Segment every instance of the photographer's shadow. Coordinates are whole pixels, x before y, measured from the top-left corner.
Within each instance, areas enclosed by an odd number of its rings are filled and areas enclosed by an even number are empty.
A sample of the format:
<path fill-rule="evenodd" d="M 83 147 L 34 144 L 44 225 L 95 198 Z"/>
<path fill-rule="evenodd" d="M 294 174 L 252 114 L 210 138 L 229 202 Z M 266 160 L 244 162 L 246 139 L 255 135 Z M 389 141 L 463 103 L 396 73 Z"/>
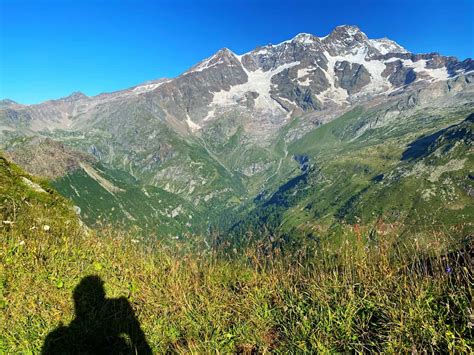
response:
<path fill-rule="evenodd" d="M 111 299 L 106 298 L 102 280 L 97 276 L 88 276 L 83 278 L 73 292 L 73 296 L 75 308 L 75 319 L 67 326 L 60 326 L 49 334 L 46 339 L 41 354 L 147 354 L 153 354 L 138 321 L 126 297 Z"/>

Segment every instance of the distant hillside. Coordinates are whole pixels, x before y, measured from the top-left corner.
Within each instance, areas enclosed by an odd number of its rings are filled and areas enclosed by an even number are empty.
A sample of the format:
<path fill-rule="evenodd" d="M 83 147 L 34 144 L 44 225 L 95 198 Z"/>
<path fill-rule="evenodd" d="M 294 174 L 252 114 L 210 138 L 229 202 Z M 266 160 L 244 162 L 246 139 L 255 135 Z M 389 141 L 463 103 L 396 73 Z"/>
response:
<path fill-rule="evenodd" d="M 358 219 L 370 223 L 370 216 L 413 212 L 417 193 L 395 198 L 396 183 L 389 186 L 386 178 L 373 188 L 372 178 L 386 177 L 396 163 L 401 169 L 400 153 L 421 134 L 432 134 L 458 122 L 474 112 L 474 60 L 462 60 L 434 53 L 422 54 L 410 53 L 400 44 L 386 38 L 372 39 L 356 26 L 342 25 L 323 37 L 302 33 L 279 44 L 262 46 L 241 55 L 223 48 L 176 77 L 153 80 L 119 91 L 90 97 L 78 92 L 63 98 L 32 105 L 24 105 L 7 100 L 0 102 L 0 148 L 14 161 L 32 173 L 51 178 L 56 189 L 80 207 L 82 219 L 90 226 L 115 223 L 136 229 L 154 239 L 169 241 L 186 235 L 227 228 L 251 211 L 261 209 L 261 204 L 272 205 L 286 190 L 288 194 L 295 192 L 290 185 L 307 181 L 305 206 L 294 205 L 293 210 L 279 211 L 283 220 L 284 229 L 311 229 L 315 223 L 324 229 L 330 228 L 334 218 L 351 223 Z M 299 157 L 308 157 L 308 180 L 301 177 Z M 377 197 L 379 203 L 372 204 L 368 196 L 375 196 L 377 188 L 391 194 L 391 199 Z M 419 179 L 412 174 L 405 185 L 413 192 Z M 310 189 L 315 179 L 323 189 Z M 469 201 L 465 199 L 458 204 L 469 207 Z M 462 189 L 454 187 L 457 197 Z"/>
<path fill-rule="evenodd" d="M 384 111 L 377 110 L 367 111 L 356 109 L 312 131 L 287 148 L 294 157 L 305 157 L 306 168 L 275 190 L 259 196 L 253 209 L 243 211 L 241 217 L 231 219 L 230 232 L 239 240 L 245 240 L 244 236 L 250 230 L 259 235 L 262 229 L 281 236 L 292 243 L 300 239 L 309 241 L 315 238 L 327 238 L 336 242 L 342 229 L 357 225 L 371 229 L 381 225 L 386 229 L 396 230 L 410 245 L 413 238 L 430 240 L 433 231 L 453 238 L 462 239 L 473 235 L 474 208 L 472 192 L 474 188 L 472 175 L 474 170 L 472 106 L 448 109 L 436 109 L 407 113 L 371 129 L 364 129 L 364 125 L 372 125 L 383 118 Z"/>
<path fill-rule="evenodd" d="M 177 239 L 173 248 L 117 229 L 90 230 L 81 225 L 71 203 L 60 196 L 44 182 L 25 173 L 15 165 L 0 157 L 0 335 L 0 353 L 40 353 L 41 349 L 90 349 L 91 344 L 100 344 L 111 351 L 119 345 L 107 343 L 107 339 L 119 339 L 120 348 L 133 352 L 143 348 L 143 340 L 156 353 L 191 353 L 222 352 L 226 353 L 303 352 L 402 352 L 469 353 L 473 350 L 472 321 L 472 242 L 447 245 L 442 236 L 433 232 L 430 244 L 416 243 L 408 250 L 395 235 L 376 232 L 381 238 L 374 244 L 374 234 L 356 230 L 341 237 L 341 245 L 320 241 L 317 249 L 302 249 L 295 253 L 282 255 L 278 249 L 268 249 L 263 243 L 231 256 L 198 241 L 192 246 Z M 266 234 L 256 239 L 271 240 L 276 235 Z"/>

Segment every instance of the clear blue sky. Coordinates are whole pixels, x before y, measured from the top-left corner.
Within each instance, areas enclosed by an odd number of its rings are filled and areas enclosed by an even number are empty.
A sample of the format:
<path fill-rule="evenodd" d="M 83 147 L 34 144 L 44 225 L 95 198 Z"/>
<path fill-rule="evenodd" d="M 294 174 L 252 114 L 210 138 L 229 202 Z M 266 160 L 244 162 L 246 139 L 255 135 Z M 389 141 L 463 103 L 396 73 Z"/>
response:
<path fill-rule="evenodd" d="M 192 65 L 223 47 L 227 47 L 239 54 L 250 50 L 259 45 L 282 42 L 302 31 L 324 36 L 339 24 L 356 24 L 371 38 L 389 37 L 413 52 L 438 52 L 463 59 L 474 56 L 473 30 L 474 14 L 474 0 L 435 0 L 299 1 L 255 1 L 243 0 L 199 1 L 63 0 L 0 0 L 0 98 L 10 98 L 21 103 L 37 103 L 47 99 L 63 97 L 74 91 L 80 91 L 90 95 L 126 88 L 147 80 L 178 75 Z"/>

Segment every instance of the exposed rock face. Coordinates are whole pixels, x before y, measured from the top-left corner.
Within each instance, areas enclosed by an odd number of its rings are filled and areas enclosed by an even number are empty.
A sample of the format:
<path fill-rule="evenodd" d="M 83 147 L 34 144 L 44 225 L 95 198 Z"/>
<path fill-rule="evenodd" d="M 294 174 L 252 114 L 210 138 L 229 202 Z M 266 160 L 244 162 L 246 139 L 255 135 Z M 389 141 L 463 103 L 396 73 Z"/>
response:
<path fill-rule="evenodd" d="M 35 131 L 58 128 L 69 129 L 95 125 L 97 120 L 107 121 L 107 117 L 129 111 L 131 105 L 169 124 L 181 132 L 197 132 L 226 113 L 237 112 L 243 121 L 253 121 L 247 125 L 250 130 L 255 128 L 255 119 L 260 120 L 261 126 L 272 131 L 282 126 L 293 113 L 322 110 L 332 107 L 358 103 L 398 90 L 409 91 L 414 83 L 425 86 L 432 82 L 448 79 L 474 70 L 474 61 L 470 59 L 460 62 L 452 57 L 444 57 L 437 54 L 412 54 L 396 43 L 388 39 L 370 39 L 355 26 L 338 26 L 327 36 L 321 38 L 310 34 L 299 34 L 292 39 L 276 45 L 263 46 L 242 55 L 236 55 L 226 47 L 174 79 L 152 81 L 127 90 L 89 98 L 81 93 L 75 93 L 63 99 L 48 101 L 39 105 L 23 106 L 5 100 L 0 107 L 0 119 L 5 126 L 26 126 Z"/>
<path fill-rule="evenodd" d="M 7 107 L 22 106 L 20 105 L 14 101 L 9 99 L 2 99 L 4 100 L 0 100 L 0 107 L 5 108 Z"/>
<path fill-rule="evenodd" d="M 75 151 L 61 144 L 50 139 L 31 138 L 22 143 L 19 147 L 13 146 L 5 151 L 5 155 L 10 159 L 16 162 L 32 173 L 36 175 L 53 179 L 63 176 L 72 171 L 80 168 L 81 162 L 87 162 L 92 163 L 95 161 L 93 157 L 83 153 Z"/>
<path fill-rule="evenodd" d="M 57 147 L 52 150 L 41 148 L 43 155 L 61 152 L 57 169 L 45 166 L 43 171 L 31 171 L 52 177 L 66 173 L 91 156 L 109 166 L 125 171 L 140 181 L 179 195 L 195 205 L 218 198 L 227 203 L 234 197 L 257 192 L 280 174 L 291 174 L 294 162 L 288 163 L 287 145 L 316 127 L 339 116 L 352 106 L 363 105 L 370 107 L 384 103 L 388 105 L 386 116 L 375 123 L 361 124 L 359 133 L 390 120 L 401 111 L 428 104 L 444 105 L 454 98 L 460 102 L 473 102 L 474 61 L 470 58 L 463 61 L 435 54 L 413 54 L 389 39 L 370 39 L 355 26 L 339 26 L 324 38 L 302 33 L 279 44 L 262 46 L 240 56 L 225 48 L 197 64 L 176 78 L 153 80 L 125 90 L 89 97 L 81 93 L 74 93 L 68 97 L 27 106 L 7 100 L 0 101 L 0 143 L 8 148 L 20 136 L 47 137 L 60 141 L 69 149 L 90 154 L 73 158 L 67 150 Z M 43 164 L 30 158 L 22 163 L 37 167 Z M 9 154 L 19 154 L 13 159 L 18 162 L 21 158 L 17 146 Z M 291 126 L 295 118 L 299 118 L 296 126 Z"/>
<path fill-rule="evenodd" d="M 335 73 L 340 85 L 344 89 L 346 89 L 349 95 L 361 91 L 362 88 L 370 83 L 370 74 L 362 64 L 351 63 L 346 61 L 336 63 Z"/>

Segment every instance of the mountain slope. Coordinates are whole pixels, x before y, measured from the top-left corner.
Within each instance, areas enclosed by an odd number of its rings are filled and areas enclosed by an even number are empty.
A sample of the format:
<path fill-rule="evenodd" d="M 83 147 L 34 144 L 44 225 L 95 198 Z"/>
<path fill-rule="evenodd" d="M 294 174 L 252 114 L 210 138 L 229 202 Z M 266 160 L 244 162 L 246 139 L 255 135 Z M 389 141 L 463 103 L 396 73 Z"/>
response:
<path fill-rule="evenodd" d="M 118 221 L 149 230 L 161 229 L 167 235 L 203 231 L 226 216 L 248 212 L 256 206 L 254 200 L 266 199 L 282 185 L 301 175 L 299 163 L 293 156 L 307 155 L 317 164 L 340 157 L 333 152 L 363 148 L 357 143 L 368 139 L 365 149 L 377 149 L 384 132 L 398 131 L 402 141 L 407 142 L 411 132 L 402 127 L 423 128 L 428 121 L 431 128 L 444 128 L 445 119 L 410 122 L 425 109 L 437 117 L 460 107 L 472 113 L 474 66 L 472 58 L 463 61 L 435 54 L 413 54 L 389 39 L 370 39 L 355 26 L 339 26 L 324 38 L 302 33 L 280 44 L 263 46 L 240 56 L 225 48 L 175 78 L 155 80 L 122 91 L 90 97 L 77 92 L 65 98 L 28 106 L 5 100 L 0 107 L 0 145 L 16 161 L 28 167 L 28 151 L 45 145 L 27 142 L 49 142 L 62 157 L 41 158 L 41 174 L 56 177 L 55 186 L 78 205 L 91 223 L 106 216 L 106 221 Z M 170 212 L 180 206 L 189 220 L 170 221 Z M 98 183 L 102 179 L 120 187 L 113 194 Z M 346 189 L 349 196 L 365 185 L 356 181 Z M 340 115 L 350 120 L 349 126 L 332 123 Z M 152 198 L 145 196 L 147 189 L 156 191 Z M 148 227 L 156 224 L 166 224 L 166 228 Z M 138 201 L 147 201 L 141 210 Z M 353 110 L 362 110 L 360 114 L 352 115 Z M 398 143 L 394 149 L 402 149 Z"/>
<path fill-rule="evenodd" d="M 472 350 L 472 332 L 470 326 L 472 291 L 472 272 L 466 267 L 472 264 L 472 244 L 459 245 L 465 247 L 447 254 L 437 235 L 432 236 L 435 243 L 425 246 L 416 245 L 416 253 L 413 259 L 391 239 L 385 237 L 379 246 L 368 242 L 344 243 L 331 254 L 322 243 L 323 251 L 292 255 L 266 254 L 262 247 L 246 249 L 241 255 L 223 256 L 215 249 L 211 250 L 203 244 L 192 246 L 192 253 L 185 249 L 186 241 L 170 248 L 153 240 L 145 240 L 134 233 L 128 234 L 117 228 L 98 231 L 84 229 L 70 204 L 42 181 L 27 174 L 0 156 L 0 238 L 0 353 L 41 353 L 54 338 L 67 354 L 71 349 L 86 349 L 106 338 L 120 337 L 128 350 L 138 353 L 129 327 L 131 317 L 135 328 L 140 328 L 150 347 L 155 353 L 258 352 L 340 352 L 372 350 L 376 352 L 408 352 L 414 349 L 443 353 L 451 351 L 463 353 Z M 96 287 L 86 287 L 91 280 L 99 282 L 99 294 Z M 120 303 L 128 308 L 124 316 Z M 97 311 L 107 316 L 97 318 Z M 421 259 L 426 254 L 436 257 Z M 54 337 L 59 333 L 68 337 Z"/>
<path fill-rule="evenodd" d="M 386 122 L 381 127 L 366 129 L 362 123 L 380 122 L 387 112 L 384 106 L 367 110 L 360 108 L 351 111 L 309 133 L 287 148 L 302 165 L 300 175 L 284 183 L 278 188 L 259 196 L 255 208 L 243 214 L 231 230 L 240 238 L 249 230 L 270 230 L 274 233 L 286 235 L 290 238 L 298 236 L 326 235 L 329 227 L 350 224 L 373 225 L 378 221 L 397 224 L 400 231 L 421 232 L 436 231 L 458 237 L 469 235 L 473 230 L 472 173 L 473 169 L 472 142 L 472 103 L 463 107 L 449 108 L 416 109 L 407 111 Z"/>

